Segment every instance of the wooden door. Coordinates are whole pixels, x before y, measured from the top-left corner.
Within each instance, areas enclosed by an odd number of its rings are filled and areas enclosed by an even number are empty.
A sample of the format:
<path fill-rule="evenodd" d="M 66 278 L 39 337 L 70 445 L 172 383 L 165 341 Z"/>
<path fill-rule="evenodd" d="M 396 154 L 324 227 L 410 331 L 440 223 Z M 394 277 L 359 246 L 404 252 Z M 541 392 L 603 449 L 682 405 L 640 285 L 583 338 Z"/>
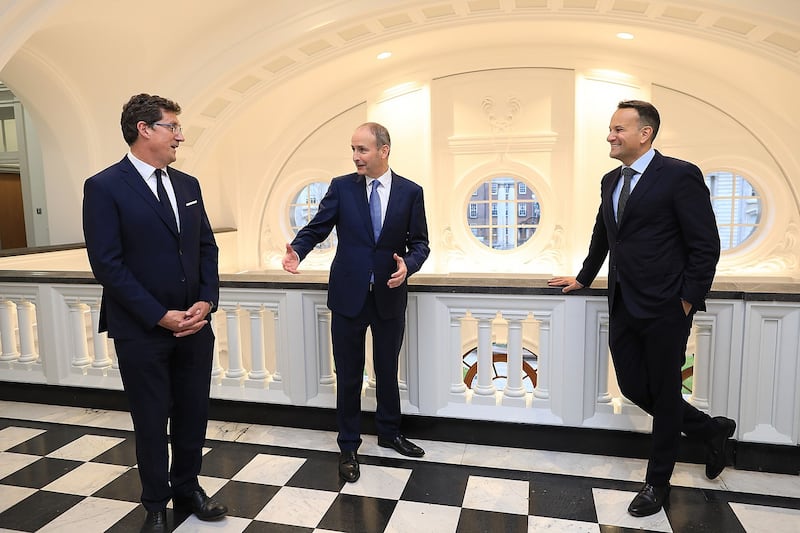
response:
<path fill-rule="evenodd" d="M 20 175 L 11 173 L 0 173 L 0 249 L 23 248 L 27 246 Z"/>

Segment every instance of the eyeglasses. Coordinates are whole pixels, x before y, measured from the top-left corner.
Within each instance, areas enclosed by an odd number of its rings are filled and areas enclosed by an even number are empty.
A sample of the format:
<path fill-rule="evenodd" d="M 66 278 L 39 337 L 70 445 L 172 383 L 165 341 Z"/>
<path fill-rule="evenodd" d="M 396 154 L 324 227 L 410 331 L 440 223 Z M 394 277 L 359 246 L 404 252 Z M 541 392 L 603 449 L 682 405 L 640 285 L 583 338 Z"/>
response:
<path fill-rule="evenodd" d="M 152 125 L 157 126 L 161 126 L 168 129 L 174 134 L 182 134 L 182 126 L 178 124 L 170 123 L 155 123 Z"/>

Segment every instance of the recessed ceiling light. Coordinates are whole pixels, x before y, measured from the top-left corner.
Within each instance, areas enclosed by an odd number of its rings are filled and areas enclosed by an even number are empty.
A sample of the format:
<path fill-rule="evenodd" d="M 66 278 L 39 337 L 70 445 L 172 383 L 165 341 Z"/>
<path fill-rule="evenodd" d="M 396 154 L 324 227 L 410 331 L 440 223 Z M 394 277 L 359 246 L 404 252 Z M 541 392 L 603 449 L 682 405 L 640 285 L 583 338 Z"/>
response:
<path fill-rule="evenodd" d="M 377 59 L 381 60 L 386 59 L 387 59 L 392 56 L 392 53 L 387 51 L 386 52 L 382 52 L 377 55 Z"/>
<path fill-rule="evenodd" d="M 624 40 L 630 40 L 634 39 L 634 35 L 630 33 L 626 32 L 621 32 L 616 34 L 616 38 L 617 37 Z"/>

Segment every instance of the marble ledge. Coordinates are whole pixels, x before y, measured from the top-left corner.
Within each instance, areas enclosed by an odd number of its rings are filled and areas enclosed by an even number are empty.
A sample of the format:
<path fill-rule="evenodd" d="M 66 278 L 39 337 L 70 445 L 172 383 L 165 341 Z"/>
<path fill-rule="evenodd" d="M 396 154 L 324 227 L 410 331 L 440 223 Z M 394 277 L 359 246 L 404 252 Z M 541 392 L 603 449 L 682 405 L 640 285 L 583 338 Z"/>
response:
<path fill-rule="evenodd" d="M 550 274 L 486 273 L 459 273 L 442 274 L 417 273 L 409 279 L 410 291 L 420 293 L 523 295 L 559 295 L 561 290 L 547 285 Z M 736 299 L 748 301 L 800 302 L 800 280 L 789 278 L 718 277 L 713 284 L 709 299 Z M 328 272 L 320 270 L 302 272 L 294 276 L 281 270 L 253 271 L 221 275 L 221 287 L 226 288 L 240 288 L 322 290 L 327 290 Z M 51 283 L 96 284 L 91 272 L 73 271 L 0 270 L 0 283 Z M 606 278 L 598 278 L 592 287 L 575 291 L 574 295 L 593 296 L 602 296 L 606 294 L 607 282 Z"/>

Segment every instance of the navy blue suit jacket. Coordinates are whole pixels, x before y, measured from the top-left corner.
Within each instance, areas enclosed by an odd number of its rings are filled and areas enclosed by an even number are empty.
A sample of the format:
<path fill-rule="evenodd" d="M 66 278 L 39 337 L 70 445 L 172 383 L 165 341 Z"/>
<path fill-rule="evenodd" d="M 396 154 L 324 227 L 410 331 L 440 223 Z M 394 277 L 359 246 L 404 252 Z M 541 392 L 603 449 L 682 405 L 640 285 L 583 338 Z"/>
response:
<path fill-rule="evenodd" d="M 355 173 L 334 178 L 313 219 L 300 230 L 291 244 L 301 260 L 336 227 L 338 242 L 336 253 L 330 269 L 328 297 L 328 306 L 332 311 L 352 318 L 361 311 L 369 290 L 370 272 L 374 272 L 374 292 L 379 314 L 383 319 L 401 316 L 405 311 L 407 303 L 407 282 L 394 289 L 387 287 L 387 281 L 396 268 L 394 253 L 404 258 L 409 277 L 420 269 L 429 254 L 428 237 L 422 187 L 392 171 L 392 183 L 383 226 L 378 241 L 374 239 L 366 193 L 365 177 Z"/>
<path fill-rule="evenodd" d="M 218 249 L 205 210 L 198 179 L 170 167 L 168 172 L 175 193 L 181 226 L 180 233 L 127 156 L 120 161 L 86 180 L 84 185 L 83 226 L 89 260 L 95 277 L 104 288 L 100 316 L 100 331 L 107 331 L 112 338 L 140 338 L 150 335 L 171 334 L 156 325 L 168 310 L 185 310 L 197 301 L 218 302 Z"/>
<path fill-rule="evenodd" d="M 625 306 L 634 317 L 653 318 L 682 310 L 680 299 L 688 300 L 695 310 L 705 310 L 705 298 L 711 286 L 720 252 L 720 241 L 708 190 L 700 170 L 695 164 L 662 155 L 656 150 L 655 156 L 637 183 L 628 200 L 621 226 L 617 228 L 612 197 L 614 189 L 621 176 L 621 166 L 606 174 L 601 180 L 601 204 L 596 218 L 588 254 L 576 279 L 585 286 L 590 286 L 609 253 L 608 295 L 609 309 L 613 309 L 618 283 L 623 286 Z"/>

